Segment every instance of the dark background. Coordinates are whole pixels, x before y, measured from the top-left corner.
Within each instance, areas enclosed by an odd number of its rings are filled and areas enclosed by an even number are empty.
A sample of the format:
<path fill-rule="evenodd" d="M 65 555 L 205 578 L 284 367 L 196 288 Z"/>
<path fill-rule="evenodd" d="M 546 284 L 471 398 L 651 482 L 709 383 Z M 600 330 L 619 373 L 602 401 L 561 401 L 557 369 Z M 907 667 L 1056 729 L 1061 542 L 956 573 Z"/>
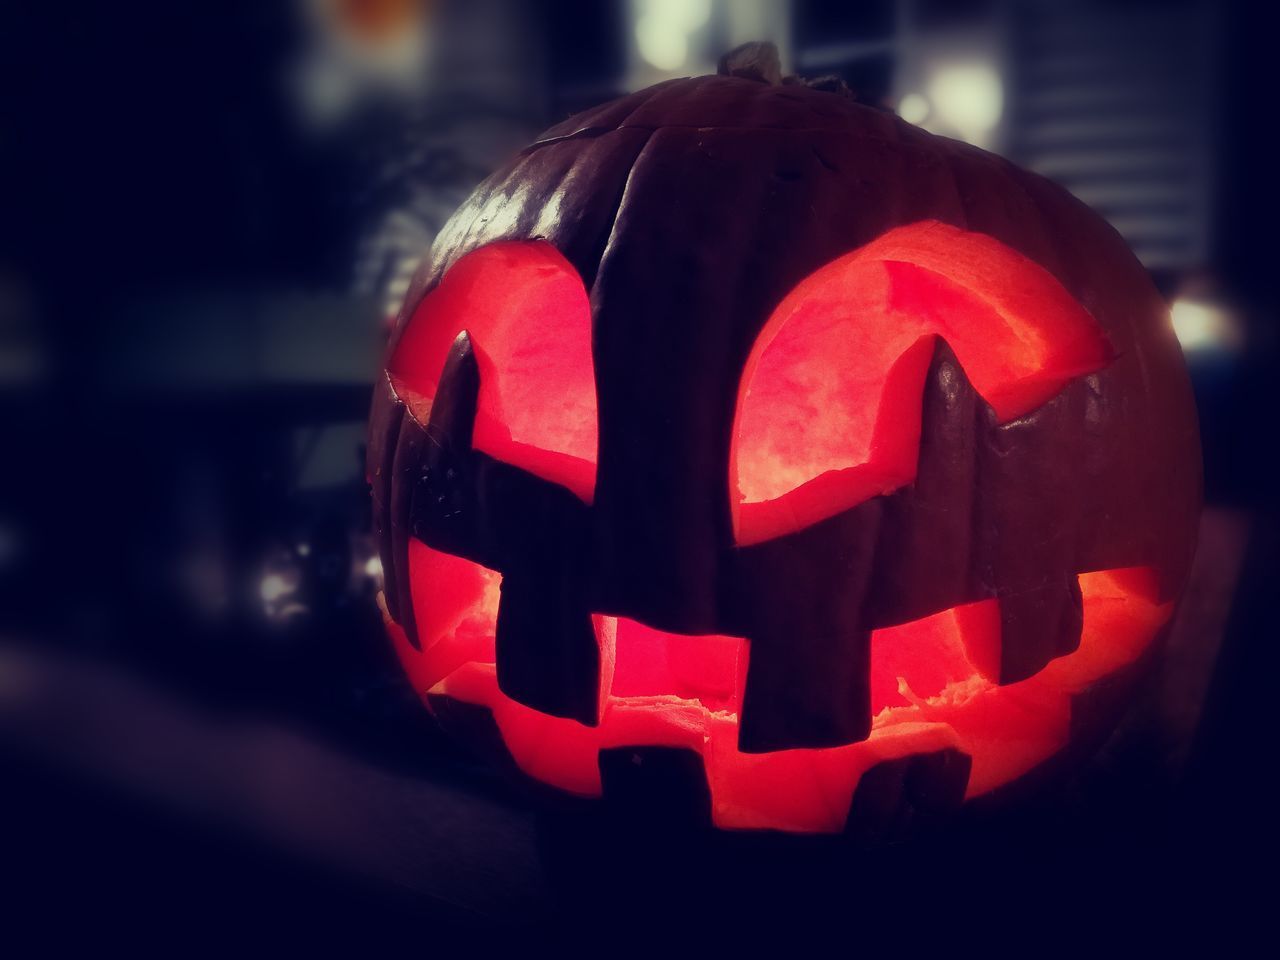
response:
<path fill-rule="evenodd" d="M 0 520 L 0 877 L 5 912 L 44 939 L 223 938 L 242 947 L 275 938 L 394 935 L 417 945 L 502 933 L 571 936 L 580 925 L 651 933 L 673 917 L 713 927 L 748 902 L 747 920 L 851 919 L 951 919 L 953 931 L 1122 927 L 1145 936 L 1199 927 L 1241 932 L 1263 892 L 1248 879 L 1270 866 L 1272 751 L 1266 744 L 1277 635 L 1267 606 L 1275 564 L 1276 194 L 1268 130 L 1275 113 L 1275 25 L 1261 4 L 980 2 L 717 2 L 687 29 L 687 52 L 637 40 L 639 17 L 675 17 L 662 3 L 343 0 L 192 3 L 6 4 L 0 13 Z M 1207 508 L 1196 595 L 1173 657 L 1138 723 L 1068 795 L 1033 807 L 1018 821 L 873 855 L 750 844 L 661 851 L 550 819 L 439 739 L 396 668 L 372 601 L 379 584 L 362 466 L 363 422 L 387 324 L 415 263 L 448 213 L 503 156 L 564 115 L 665 76 L 703 71 L 734 42 L 775 38 L 790 70 L 839 74 L 866 100 L 903 111 L 926 104 L 925 127 L 974 140 L 1061 181 L 1115 223 L 1170 299 L 1201 407 Z M 983 66 L 1003 91 L 996 121 L 947 116 L 931 85 L 954 63 Z"/>

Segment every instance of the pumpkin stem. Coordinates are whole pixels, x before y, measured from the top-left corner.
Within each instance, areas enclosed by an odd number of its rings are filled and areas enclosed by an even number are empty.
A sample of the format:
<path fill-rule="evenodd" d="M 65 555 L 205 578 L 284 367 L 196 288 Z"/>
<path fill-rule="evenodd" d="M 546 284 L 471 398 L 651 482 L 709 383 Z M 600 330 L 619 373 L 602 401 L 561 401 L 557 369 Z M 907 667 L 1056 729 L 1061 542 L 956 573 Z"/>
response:
<path fill-rule="evenodd" d="M 718 75 L 746 78 L 773 85 L 782 83 L 781 62 L 779 52 L 775 44 L 763 41 L 753 41 L 741 45 L 725 53 L 718 61 Z"/>
<path fill-rule="evenodd" d="M 841 77 L 834 75 L 824 75 L 819 77 L 809 78 L 803 78 L 796 76 L 790 76 L 783 78 L 783 84 L 796 84 L 821 91 L 833 93 L 846 98 L 858 100 L 856 94 Z"/>
<path fill-rule="evenodd" d="M 830 75 L 809 79 L 796 76 L 782 76 L 779 49 L 770 41 L 753 41 L 738 46 L 721 56 L 718 62 L 718 74 L 753 80 L 771 85 L 798 85 L 833 93 L 848 98 L 854 98 L 854 94 L 841 77 Z"/>

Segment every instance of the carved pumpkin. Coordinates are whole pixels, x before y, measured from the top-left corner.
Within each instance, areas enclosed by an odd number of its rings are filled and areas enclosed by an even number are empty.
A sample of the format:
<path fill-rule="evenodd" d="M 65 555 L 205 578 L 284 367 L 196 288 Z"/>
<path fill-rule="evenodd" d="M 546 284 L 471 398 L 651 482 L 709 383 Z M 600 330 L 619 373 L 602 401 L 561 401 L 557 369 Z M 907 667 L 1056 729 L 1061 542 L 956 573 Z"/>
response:
<path fill-rule="evenodd" d="M 1198 439 L 1189 387 L 1163 302 L 1111 228 L 1059 188 L 992 155 L 924 132 L 827 91 L 721 75 L 663 83 L 556 125 L 484 184 L 446 226 L 401 313 L 372 416 L 369 471 L 386 577 L 385 620 L 411 681 L 440 719 L 496 746 L 527 776 L 571 794 L 685 804 L 718 828 L 874 832 L 1013 787 L 1088 747 L 1113 723 L 1133 674 L 1167 621 L 1188 569 L 1199 496 Z"/>

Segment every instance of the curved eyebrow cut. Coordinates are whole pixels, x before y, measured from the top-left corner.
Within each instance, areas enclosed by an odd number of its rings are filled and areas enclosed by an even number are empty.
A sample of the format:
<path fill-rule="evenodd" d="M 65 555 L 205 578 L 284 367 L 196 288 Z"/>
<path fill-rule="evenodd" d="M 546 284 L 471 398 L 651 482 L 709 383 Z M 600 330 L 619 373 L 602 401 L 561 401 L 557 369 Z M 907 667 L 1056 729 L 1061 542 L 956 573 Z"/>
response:
<path fill-rule="evenodd" d="M 756 341 L 741 378 L 731 444 L 729 487 L 736 542 L 747 545 L 787 534 L 913 482 L 920 443 L 922 393 L 936 338 L 946 339 L 973 384 L 1002 423 L 1019 418 L 1049 400 L 1075 378 L 1101 369 L 1112 357 L 1110 346 L 1096 321 L 1045 268 L 990 237 L 931 220 L 892 229 L 873 242 L 823 266 L 798 284 L 773 312 Z"/>
<path fill-rule="evenodd" d="M 480 391 L 473 436 L 474 448 L 565 487 L 589 504 L 595 492 L 598 428 L 589 300 L 579 275 L 554 246 L 544 241 L 505 241 L 487 245 L 460 258 L 416 308 L 388 364 L 393 388 L 421 424 L 427 424 L 446 358 L 456 336 L 466 330 L 475 351 L 480 371 Z"/>

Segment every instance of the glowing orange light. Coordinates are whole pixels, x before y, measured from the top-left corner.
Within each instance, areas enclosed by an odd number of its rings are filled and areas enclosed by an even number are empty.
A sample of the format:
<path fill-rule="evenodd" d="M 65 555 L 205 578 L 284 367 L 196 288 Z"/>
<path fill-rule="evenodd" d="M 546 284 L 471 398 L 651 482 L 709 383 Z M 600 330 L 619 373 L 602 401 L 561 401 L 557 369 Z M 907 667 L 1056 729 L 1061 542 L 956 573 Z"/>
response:
<path fill-rule="evenodd" d="M 873 635 L 871 674 L 872 714 L 891 707 L 905 705 L 940 695 L 950 686 L 978 678 L 995 682 L 998 678 L 1000 658 L 1000 618 L 998 601 L 990 599 L 949 609 L 935 615 L 897 627 L 884 628 Z"/>
<path fill-rule="evenodd" d="M 744 754 L 737 747 L 738 716 L 750 645 L 737 637 L 673 635 L 624 618 L 595 617 L 603 664 L 600 724 L 594 727 L 540 713 L 505 697 L 498 688 L 493 643 L 500 575 L 412 540 L 409 557 L 412 594 L 423 642 L 421 651 L 411 646 L 398 625 L 386 619 L 395 647 L 418 693 L 443 695 L 490 708 L 508 750 L 524 773 L 561 789 L 588 797 L 600 794 L 599 750 L 624 746 L 673 746 L 694 750 L 702 756 L 711 793 L 713 820 L 721 828 L 833 832 L 841 829 L 860 775 L 882 760 L 954 747 L 973 758 L 967 796 L 980 795 L 1019 777 L 1060 750 L 1069 738 L 1072 695 L 1138 658 L 1170 615 L 1172 604 L 1158 602 L 1154 570 L 1138 568 L 1080 574 L 1084 622 L 1080 648 L 1025 681 L 1001 687 L 989 679 L 999 657 L 999 620 L 993 600 L 970 604 L 872 634 L 872 670 L 876 714 L 871 735 L 866 741 L 830 749 Z"/>
<path fill-rule="evenodd" d="M 437 287 L 418 306 L 388 364 L 393 387 L 417 420 L 426 425 L 447 355 L 459 331 L 468 331 L 479 363 L 481 385 L 473 439 L 475 449 L 565 486 L 589 503 L 594 493 L 597 447 L 597 414 L 591 340 L 591 312 L 586 292 L 576 271 L 551 244 L 540 242 L 496 242 L 464 256 L 449 269 Z"/>
<path fill-rule="evenodd" d="M 730 484 L 737 542 L 752 544 L 798 529 L 913 481 L 917 465 L 923 385 L 936 337 L 946 339 L 972 382 L 1002 422 L 1021 416 L 1048 400 L 1074 378 L 1102 367 L 1111 354 L 1096 322 L 1045 269 L 992 238 L 931 220 L 896 228 L 870 244 L 828 264 L 800 283 L 775 310 L 756 342 L 742 377 L 732 441 Z"/>

